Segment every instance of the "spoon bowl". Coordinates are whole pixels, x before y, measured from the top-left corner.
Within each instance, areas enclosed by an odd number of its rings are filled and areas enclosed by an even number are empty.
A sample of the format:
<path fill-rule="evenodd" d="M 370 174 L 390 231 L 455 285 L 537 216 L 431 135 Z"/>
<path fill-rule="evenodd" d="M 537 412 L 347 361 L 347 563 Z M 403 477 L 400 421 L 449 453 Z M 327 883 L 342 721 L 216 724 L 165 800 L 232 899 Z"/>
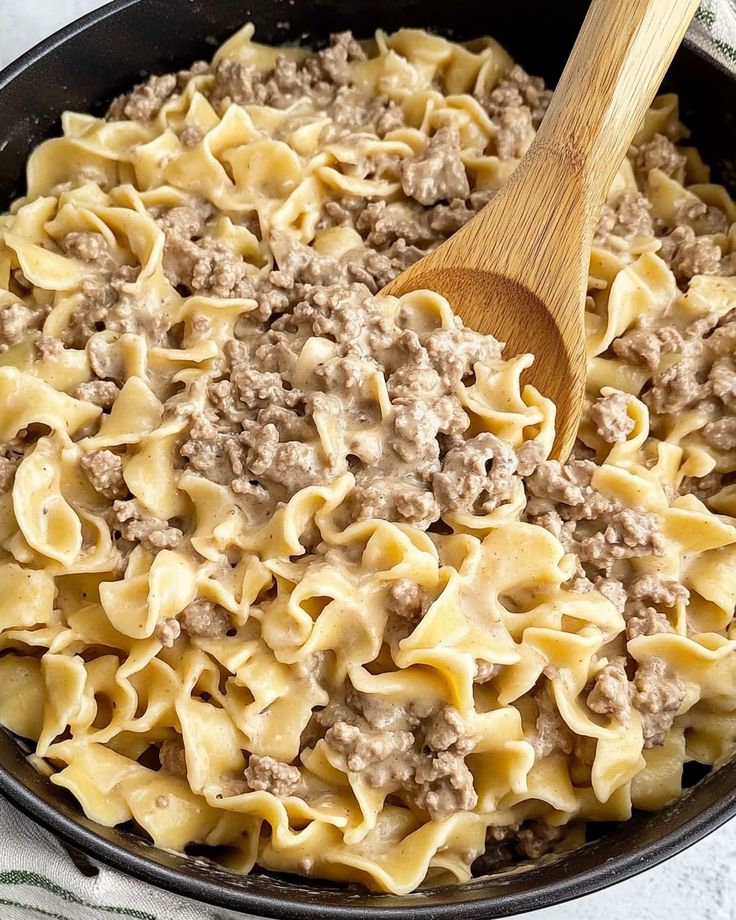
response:
<path fill-rule="evenodd" d="M 530 353 L 534 354 L 534 363 L 524 373 L 522 382 L 530 384 L 555 403 L 556 409 L 555 439 L 552 453 L 556 456 L 567 456 L 572 448 L 579 423 L 585 388 L 586 356 L 582 327 L 572 323 L 571 328 L 563 329 L 545 301 L 521 282 L 509 276 L 462 265 L 431 268 L 425 273 L 404 273 L 384 290 L 396 297 L 413 290 L 427 289 L 443 295 L 469 326 L 493 336 L 504 345 L 504 353 L 509 356 Z M 578 309 L 578 290 L 574 288 L 569 290 L 574 299 L 565 315 L 574 318 Z"/>
<path fill-rule="evenodd" d="M 477 329 L 491 334 L 504 345 L 504 353 L 510 356 L 533 352 L 535 363 L 524 373 L 523 381 L 532 385 L 556 404 L 556 430 L 553 455 L 568 454 L 576 437 L 584 391 L 586 358 L 583 335 L 563 337 L 562 330 L 545 303 L 537 294 L 512 277 L 463 266 L 449 266 L 413 276 L 408 286 L 390 284 L 387 292 L 398 296 L 411 290 L 428 289 L 446 296 L 462 318 L 483 316 L 484 322 L 466 322 Z"/>

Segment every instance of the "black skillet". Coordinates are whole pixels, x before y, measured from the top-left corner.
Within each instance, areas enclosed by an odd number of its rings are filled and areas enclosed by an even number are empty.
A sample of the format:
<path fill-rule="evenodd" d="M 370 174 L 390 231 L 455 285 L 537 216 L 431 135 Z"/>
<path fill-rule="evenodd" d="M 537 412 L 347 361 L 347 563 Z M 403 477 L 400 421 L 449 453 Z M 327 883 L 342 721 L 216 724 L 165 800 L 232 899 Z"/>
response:
<path fill-rule="evenodd" d="M 587 6 L 582 0 L 553 3 L 543 0 L 391 0 L 117 0 L 52 37 L 0 74 L 0 207 L 22 192 L 24 164 L 33 146 L 59 130 L 58 115 L 65 109 L 101 113 L 111 98 L 150 73 L 165 72 L 211 56 L 216 45 L 248 19 L 256 23 L 258 40 L 269 43 L 320 42 L 331 32 L 350 28 L 361 38 L 378 28 L 425 27 L 459 39 L 492 33 L 532 73 L 544 75 L 552 86 L 571 47 Z M 356 919 L 370 912 L 374 920 L 403 916 L 415 920 L 488 920 L 548 906 L 598 890 L 660 863 L 710 833 L 736 813 L 736 761 L 711 774 L 693 765 L 686 770 L 685 784 L 690 787 L 679 802 L 654 815 L 638 815 L 621 826 L 595 829 L 601 835 L 580 850 L 551 862 L 457 886 L 430 889 L 402 897 L 368 894 L 360 889 L 263 874 L 235 877 L 200 855 L 187 857 L 156 850 L 129 828 L 108 829 L 86 819 L 73 799 L 29 766 L 19 742 L 0 729 L 0 792 L 21 810 L 86 855 L 173 892 L 223 908 L 264 917 Z M 714 166 L 714 179 L 736 183 L 736 170 L 728 158 L 736 148 L 736 79 L 687 45 L 679 51 L 664 85 L 681 95 L 682 115 L 706 161 Z"/>

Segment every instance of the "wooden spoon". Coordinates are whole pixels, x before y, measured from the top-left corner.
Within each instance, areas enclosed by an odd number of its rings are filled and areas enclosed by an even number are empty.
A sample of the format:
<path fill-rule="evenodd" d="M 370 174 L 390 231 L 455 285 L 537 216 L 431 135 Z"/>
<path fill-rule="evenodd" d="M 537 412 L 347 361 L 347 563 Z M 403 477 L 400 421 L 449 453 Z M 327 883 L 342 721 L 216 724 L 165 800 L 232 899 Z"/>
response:
<path fill-rule="evenodd" d="M 538 134 L 510 181 L 474 219 L 431 253 L 393 280 L 383 291 L 396 296 L 418 289 L 429 289 L 444 295 L 467 326 L 506 342 L 506 355 L 533 352 L 536 361 L 528 373 L 530 383 L 557 405 L 556 432 L 553 455 L 564 461 L 572 450 L 582 411 L 585 383 L 584 306 L 593 233 L 600 210 L 613 179 L 697 7 L 699 0 L 593 0 Z"/>

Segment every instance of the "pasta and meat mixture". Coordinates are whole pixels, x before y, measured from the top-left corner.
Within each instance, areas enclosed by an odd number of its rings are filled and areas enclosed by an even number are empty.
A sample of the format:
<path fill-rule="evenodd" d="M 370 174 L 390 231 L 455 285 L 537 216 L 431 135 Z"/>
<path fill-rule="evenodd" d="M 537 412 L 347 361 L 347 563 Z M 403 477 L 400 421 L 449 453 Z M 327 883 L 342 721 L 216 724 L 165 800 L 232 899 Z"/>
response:
<path fill-rule="evenodd" d="M 234 872 L 260 867 L 405 893 L 582 844 L 587 822 L 626 820 L 634 809 L 658 809 L 681 795 L 684 764 L 720 765 L 736 742 L 736 363 L 736 206 L 688 143 L 674 95 L 657 98 L 618 173 L 596 230 L 587 303 L 588 401 L 577 447 L 565 463 L 550 458 L 556 409 L 522 379 L 534 357 L 504 355 L 502 343 L 464 327 L 443 297 L 428 291 L 386 298 L 380 288 L 473 217 L 507 180 L 534 138 L 551 94 L 489 38 L 462 45 L 412 29 L 360 43 L 343 32 L 318 52 L 258 45 L 248 25 L 206 62 L 178 74 L 153 77 L 113 103 L 105 119 L 67 112 L 62 136 L 38 147 L 28 163 L 28 192 L 0 221 L 0 723 L 35 743 L 34 761 L 103 825 L 132 822 L 163 849 L 206 848 Z"/>

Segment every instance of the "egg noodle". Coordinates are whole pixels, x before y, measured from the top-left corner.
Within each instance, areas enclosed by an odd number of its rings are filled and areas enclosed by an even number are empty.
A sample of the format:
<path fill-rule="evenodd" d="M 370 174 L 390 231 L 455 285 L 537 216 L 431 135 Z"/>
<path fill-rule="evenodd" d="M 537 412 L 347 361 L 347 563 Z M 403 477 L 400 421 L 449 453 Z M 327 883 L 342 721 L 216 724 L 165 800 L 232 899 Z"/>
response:
<path fill-rule="evenodd" d="M 720 765 L 736 740 L 736 644 L 731 627 L 736 599 L 736 442 L 728 426 L 736 282 L 727 260 L 736 249 L 736 207 L 723 187 L 714 185 L 694 148 L 664 140 L 682 138 L 675 95 L 656 99 L 615 179 L 592 253 L 586 313 L 589 403 L 572 467 L 550 465 L 555 406 L 520 379 L 533 356 L 507 357 L 457 324 L 450 303 L 426 290 L 397 299 L 375 296 L 383 281 L 356 275 L 320 309 L 321 279 L 299 281 L 296 264 L 369 265 L 358 215 L 369 201 L 395 214 L 408 203 L 409 164 L 429 164 L 430 137 L 454 138 L 468 185 L 440 204 L 415 189 L 412 215 L 427 207 L 459 210 L 476 193 L 476 209 L 506 181 L 535 135 L 530 98 L 494 112 L 486 105 L 514 68 L 508 54 L 490 38 L 462 45 L 419 31 L 380 33 L 344 63 L 342 102 L 380 99 L 381 109 L 355 127 L 332 118 L 318 79 L 292 101 L 239 101 L 216 88 L 225 61 L 264 84 L 277 64 L 291 73 L 307 72 L 314 54 L 256 44 L 248 25 L 218 50 L 212 67 L 197 66 L 164 91 L 149 83 L 147 119 L 126 116 L 124 100 L 108 119 L 66 112 L 62 136 L 42 144 L 29 158 L 27 194 L 0 218 L 0 327 L 21 323 L 0 354 L 0 436 L 5 486 L 0 497 L 0 724 L 35 743 L 34 763 L 75 796 L 89 818 L 108 826 L 133 821 L 158 847 L 178 851 L 199 843 L 235 873 L 262 867 L 407 894 L 422 884 L 469 880 L 495 846 L 517 858 L 583 844 L 586 822 L 627 820 L 633 809 L 658 810 L 681 795 L 684 763 Z M 228 432 L 200 433 L 235 384 L 237 347 L 243 370 L 265 344 L 278 356 L 230 406 Z M 210 281 L 200 285 L 173 257 L 173 211 L 203 222 L 186 240 L 209 259 Z M 412 387 L 399 394 L 403 363 L 431 371 L 433 391 L 410 418 Z M 678 358 L 691 368 L 692 391 L 679 409 L 672 400 Z M 259 283 L 267 277 L 286 292 L 269 319 Z M 672 168 L 644 164 L 641 152 L 667 143 Z M 648 227 L 620 230 L 632 201 L 646 211 Z M 625 348 L 634 332 L 660 350 L 652 357 Z M 448 233 L 412 242 L 414 259 Z M 417 446 L 431 413 L 437 414 L 425 454 Z M 714 265 L 686 271 L 709 245 Z M 603 424 L 606 409 L 618 410 L 619 435 Z M 290 282 L 312 306 L 290 304 Z M 472 355 L 455 374 L 452 349 Z M 288 480 L 295 455 L 306 478 Z M 379 132 L 375 119 L 388 111 L 394 122 Z M 345 331 L 355 304 L 357 329 Z M 344 382 L 351 361 L 358 382 Z"/>

